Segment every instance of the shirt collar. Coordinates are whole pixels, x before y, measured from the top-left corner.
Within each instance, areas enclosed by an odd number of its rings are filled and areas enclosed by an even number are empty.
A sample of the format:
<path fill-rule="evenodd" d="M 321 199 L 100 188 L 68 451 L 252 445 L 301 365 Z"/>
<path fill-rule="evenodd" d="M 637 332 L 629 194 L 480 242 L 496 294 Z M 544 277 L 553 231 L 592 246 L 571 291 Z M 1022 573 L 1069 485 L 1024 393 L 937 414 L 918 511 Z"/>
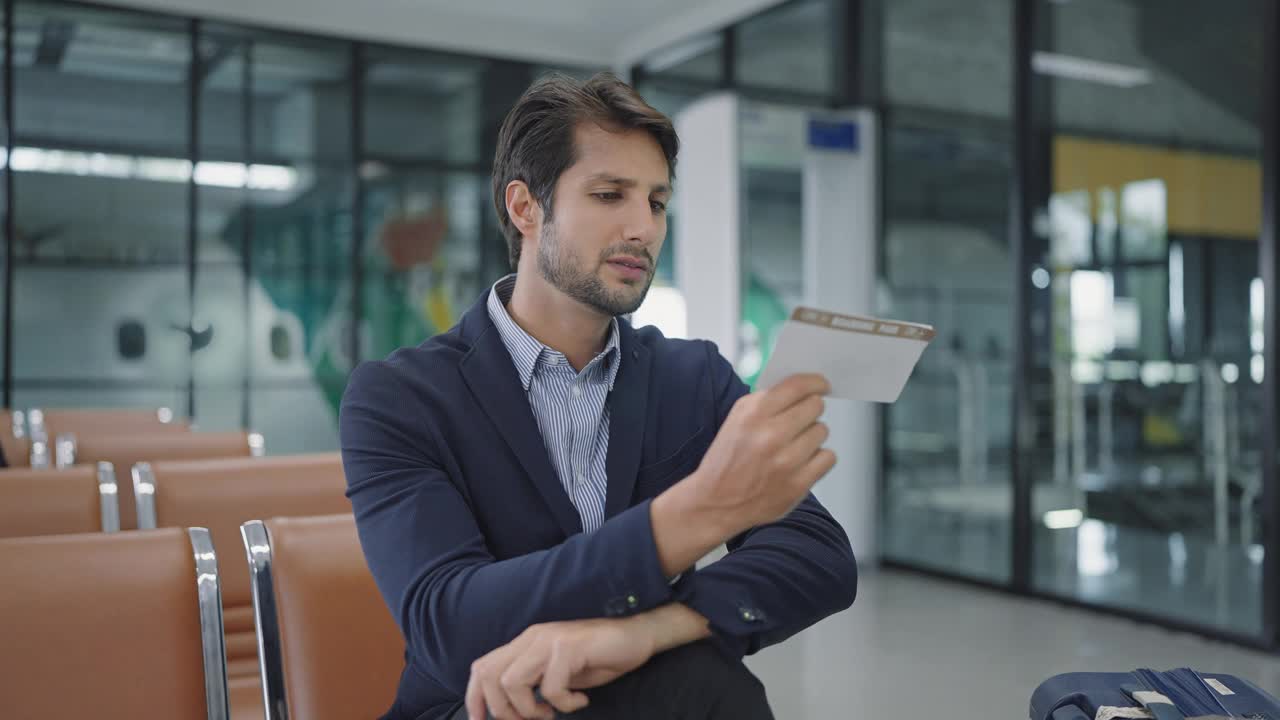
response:
<path fill-rule="evenodd" d="M 492 287 L 487 304 L 488 313 L 513 359 L 524 389 L 529 390 L 534 373 L 540 364 L 549 364 L 564 357 L 560 352 L 546 346 L 530 335 L 512 319 L 506 307 L 513 293 L 517 276 L 513 273 L 497 281 Z M 595 378 L 601 378 L 612 391 L 621 361 L 619 323 L 615 317 L 610 322 L 609 339 L 603 351 L 593 359 L 586 369 L 593 371 Z"/>

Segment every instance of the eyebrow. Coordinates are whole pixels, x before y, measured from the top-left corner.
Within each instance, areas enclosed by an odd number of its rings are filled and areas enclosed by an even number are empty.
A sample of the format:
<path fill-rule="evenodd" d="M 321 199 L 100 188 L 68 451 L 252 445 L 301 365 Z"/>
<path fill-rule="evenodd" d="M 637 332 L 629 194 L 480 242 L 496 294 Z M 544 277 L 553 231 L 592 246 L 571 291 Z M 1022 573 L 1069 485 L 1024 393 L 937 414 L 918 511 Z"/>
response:
<path fill-rule="evenodd" d="M 625 178 L 608 173 L 596 173 L 587 178 L 587 184 L 602 183 L 613 185 L 624 188 L 634 188 L 639 185 L 638 181 L 629 178 Z M 672 190 L 670 185 L 666 183 L 651 186 L 650 193 L 671 193 Z"/>

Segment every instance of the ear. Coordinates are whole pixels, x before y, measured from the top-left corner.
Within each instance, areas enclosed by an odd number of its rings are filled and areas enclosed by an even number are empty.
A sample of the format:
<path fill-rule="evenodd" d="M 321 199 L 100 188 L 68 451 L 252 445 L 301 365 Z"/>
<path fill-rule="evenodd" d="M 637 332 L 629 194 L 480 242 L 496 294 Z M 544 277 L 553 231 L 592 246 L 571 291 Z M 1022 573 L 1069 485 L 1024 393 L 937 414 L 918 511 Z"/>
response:
<path fill-rule="evenodd" d="M 536 238 L 541 219 L 541 209 L 525 181 L 513 180 L 506 186 L 505 193 L 506 208 L 512 225 L 517 228 L 525 238 Z"/>

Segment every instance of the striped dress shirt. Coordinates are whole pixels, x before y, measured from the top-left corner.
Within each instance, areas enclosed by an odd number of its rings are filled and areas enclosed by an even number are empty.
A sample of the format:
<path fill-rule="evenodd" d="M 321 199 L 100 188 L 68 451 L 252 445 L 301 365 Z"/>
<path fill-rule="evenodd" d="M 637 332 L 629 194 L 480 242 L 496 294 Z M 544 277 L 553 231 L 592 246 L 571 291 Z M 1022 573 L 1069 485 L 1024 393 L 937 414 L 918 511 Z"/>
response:
<path fill-rule="evenodd" d="M 560 481 L 579 514 L 584 531 L 590 533 L 603 524 L 607 482 L 606 462 L 609 440 L 610 417 L 607 401 L 617 375 L 621 358 L 618 322 L 613 319 L 606 348 L 578 373 L 563 354 L 544 345 L 524 331 L 511 317 L 506 308 L 514 289 L 516 276 L 512 274 L 498 281 L 491 290 L 487 306 L 488 312 L 512 358 L 529 401 L 547 452 Z"/>

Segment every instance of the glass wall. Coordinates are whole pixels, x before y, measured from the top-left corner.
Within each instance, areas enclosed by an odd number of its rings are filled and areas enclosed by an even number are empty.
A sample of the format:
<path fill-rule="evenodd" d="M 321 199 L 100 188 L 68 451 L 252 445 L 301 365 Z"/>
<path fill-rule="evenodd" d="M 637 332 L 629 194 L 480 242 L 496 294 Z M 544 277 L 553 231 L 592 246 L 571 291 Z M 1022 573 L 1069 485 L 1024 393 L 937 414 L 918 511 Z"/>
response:
<path fill-rule="evenodd" d="M 886 317 L 927 319 L 939 332 L 898 401 L 884 413 L 883 548 L 889 559 L 994 581 L 1008 582 L 1011 570 L 1012 489 L 1009 471 L 1012 331 L 1008 191 L 1010 178 L 1011 0 L 982 0 L 959 5 L 942 0 L 894 0 L 883 3 L 885 127 L 884 134 L 884 197 L 881 313 Z"/>
<path fill-rule="evenodd" d="M 880 115 L 882 157 L 882 248 L 878 313 L 931 320 L 939 334 L 900 400 L 883 414 L 883 549 L 890 561 L 1014 585 L 1014 518 L 1013 483 L 1031 483 L 1031 551 L 1024 590 L 1256 637 L 1263 630 L 1263 482 L 1264 392 L 1262 267 L 1262 107 L 1265 0 L 1228 0 L 1224 3 L 1024 0 L 788 0 L 725 28 L 676 42 L 632 68 L 641 94 L 670 115 L 705 93 L 729 89 L 753 101 L 802 108 L 871 105 Z M 512 101 L 548 66 L 297 35 L 54 0 L 12 0 L 12 127 L 0 197 L 12 203 L 5 282 L 11 406 L 170 406 L 205 429 L 253 428 L 265 432 L 271 453 L 336 447 L 336 408 L 351 367 L 447 329 L 509 267 L 491 206 L 489 175 L 497 130 Z M 799 187 L 789 167 L 749 163 L 743 265 L 746 312 L 768 319 L 795 301 Z M 1014 126 L 1014 7 L 1030 8 L 1031 121 Z M 1014 179 L 1036 206 L 1031 228 L 1010 232 Z M 1033 176 L 1014 178 L 1012 138 L 1030 131 Z M 661 258 L 654 296 L 672 293 L 674 235 Z M 1017 479 L 1008 464 L 1016 424 L 1030 463 Z M 1030 292 L 1025 326 L 1015 327 L 1015 298 Z M 1026 357 L 1027 385 L 1014 389 L 1015 360 Z M 1025 417 L 1011 418 L 1014 391 L 1024 398 Z M 1013 268 L 1018 236 L 1030 264 Z"/>
<path fill-rule="evenodd" d="M 208 26 L 199 39 L 197 152 L 201 174 L 226 177 L 223 183 L 196 184 L 196 255 L 194 325 L 208 332 L 208 342 L 192 355 L 195 392 L 194 413 L 200 428 L 208 430 L 233 430 L 250 423 L 248 376 L 260 334 L 249 329 L 260 314 L 250 313 L 252 284 L 247 283 L 249 226 L 240 219 L 246 214 L 253 194 L 283 191 L 257 190 L 244 181 L 250 171 L 249 141 L 253 135 L 248 92 L 251 75 L 252 44 L 246 34 L 233 28 Z"/>
<path fill-rule="evenodd" d="M 188 80 L 191 51 L 187 22 L 137 14 L 44 3 L 14 3 L 13 62 L 13 144 L 8 155 L 12 171 L 13 217 L 13 401 L 14 406 L 168 406 L 185 411 L 192 353 L 201 338 L 192 326 L 188 271 L 189 241 Z"/>
<path fill-rule="evenodd" d="M 726 89 L 756 102 L 743 114 L 743 132 L 766 138 L 760 145 L 744 139 L 743 183 L 745 236 L 741 246 L 743 318 L 738 372 L 750 384 L 760 372 L 771 348 L 771 339 L 800 298 L 801 250 L 801 174 L 798 154 L 779 160 L 777 148 L 767 148 L 769 128 L 804 122 L 771 112 L 771 106 L 786 115 L 786 108 L 827 108 L 841 104 L 835 70 L 843 3 L 836 0 L 789 0 L 721 30 L 686 39 L 653 53 L 633 69 L 637 88 L 649 103 L 672 118 L 697 98 Z M 684 302 L 682 293 L 673 287 L 675 247 L 683 240 L 677 234 L 680 194 L 668 210 L 669 233 L 649 300 L 633 319 L 639 323 L 652 321 L 669 334 L 683 328 Z"/>
<path fill-rule="evenodd" d="M 1042 2 L 1033 63 L 1037 116 L 1036 138 L 1045 156 L 1032 266 L 1021 281 L 1033 283 L 1031 405 L 1034 413 L 1034 583 L 1037 590 L 1256 635 L 1261 629 L 1261 529 L 1262 292 L 1258 252 L 1262 199 L 1261 172 L 1262 0 L 1231 0 L 1210 6 L 1188 0 L 1155 4 L 1102 0 L 1085 3 Z"/>
<path fill-rule="evenodd" d="M 489 184 L 494 138 L 503 116 L 534 76 L 553 67 L 394 48 L 73 4 L 19 0 L 14 5 L 14 146 L 8 154 L 14 203 L 13 267 L 2 275 L 13 283 L 13 407 L 170 407 L 204 430 L 245 428 L 264 432 L 272 454 L 337 448 L 337 410 L 348 374 L 360 359 L 378 358 L 449 328 L 490 283 L 507 271 L 506 249 L 493 217 Z"/>
<path fill-rule="evenodd" d="M 829 0 L 796 0 L 744 21 L 735 28 L 733 83 L 741 86 L 831 97 L 835 91 L 835 46 L 838 24 L 833 22 L 838 4 Z"/>
<path fill-rule="evenodd" d="M 364 69 L 364 147 L 368 160 L 362 168 L 365 246 L 363 292 L 365 354 L 376 358 L 450 328 L 492 278 L 483 272 L 480 243 L 482 216 L 492 212 L 487 172 L 482 167 L 481 111 L 484 79 L 490 64 L 480 60 L 435 58 L 415 53 L 370 49 Z"/>

